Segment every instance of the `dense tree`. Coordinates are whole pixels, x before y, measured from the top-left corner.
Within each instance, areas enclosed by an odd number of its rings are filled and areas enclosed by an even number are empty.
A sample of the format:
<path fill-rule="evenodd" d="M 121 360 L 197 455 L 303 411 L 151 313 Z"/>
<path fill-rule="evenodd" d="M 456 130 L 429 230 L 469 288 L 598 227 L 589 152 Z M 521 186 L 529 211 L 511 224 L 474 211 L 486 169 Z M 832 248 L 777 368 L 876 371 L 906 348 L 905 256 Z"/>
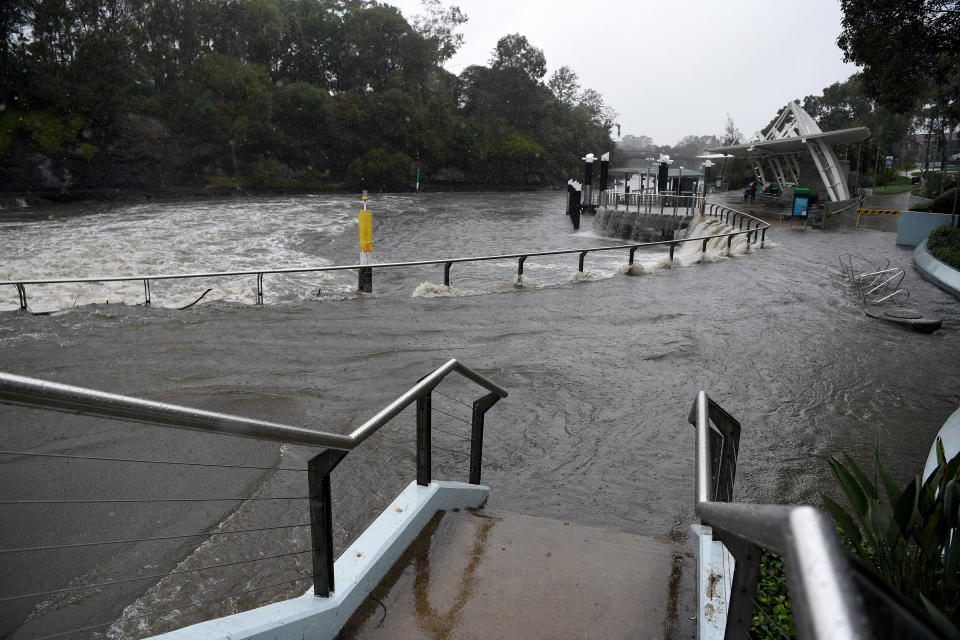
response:
<path fill-rule="evenodd" d="M 942 171 L 941 190 L 946 178 L 946 134 L 953 131 L 960 122 L 960 5 L 954 0 L 840 0 L 843 13 L 843 30 L 838 40 L 846 59 L 863 67 L 863 85 L 867 93 L 892 112 L 909 116 L 918 116 L 929 132 L 938 131 Z"/>
<path fill-rule="evenodd" d="M 542 50 L 531 45 L 525 36 L 518 34 L 511 34 L 501 38 L 497 43 L 489 65 L 494 69 L 499 70 L 513 69 L 521 72 L 534 81 L 540 81 L 546 73 L 546 60 Z"/>
<path fill-rule="evenodd" d="M 868 93 L 893 112 L 907 114 L 914 110 L 918 101 L 929 95 L 931 82 L 934 86 L 944 84 L 949 76 L 956 73 L 960 54 L 960 7 L 955 0 L 841 0 L 843 30 L 837 42 L 845 54 L 845 59 L 863 67 L 863 82 Z M 950 101 L 956 101 L 960 96 L 943 96 Z"/>
<path fill-rule="evenodd" d="M 562 66 L 553 74 L 548 82 L 548 86 L 556 98 L 562 103 L 568 106 L 572 106 L 576 105 L 578 96 L 580 95 L 580 87 L 578 74 L 566 66 Z"/>
<path fill-rule="evenodd" d="M 421 167 L 425 179 L 447 166 L 459 169 L 473 182 L 525 183 L 560 182 L 577 171 L 578 159 L 586 150 L 601 153 L 613 147 L 607 130 L 613 114 L 598 92 L 580 89 L 574 71 L 563 67 L 549 89 L 544 83 L 546 57 L 518 33 L 499 41 L 489 67 L 470 67 L 457 77 L 440 67 L 462 43 L 458 29 L 467 19 L 457 7 L 446 8 L 437 0 L 425 0 L 423 14 L 408 22 L 394 7 L 367 0 L 11 0 L 0 7 L 0 24 L 5 30 L 0 55 L 4 104 L 0 114 L 0 153 L 30 153 L 31 145 L 56 158 L 95 158 L 98 146 L 114 146 L 134 128 L 148 126 L 155 140 L 171 135 L 136 152 L 142 155 L 163 144 L 179 149 L 173 156 L 194 164 L 180 174 L 202 178 L 246 175 L 250 185 L 265 186 L 280 176 L 311 175 L 355 186 L 363 177 L 370 188 L 402 188 L 410 182 L 410 167 Z"/>
<path fill-rule="evenodd" d="M 421 0 L 426 13 L 413 17 L 413 25 L 423 38 L 432 44 L 435 52 L 436 62 L 441 64 L 453 56 L 463 43 L 463 35 L 456 31 L 461 25 L 466 23 L 468 18 L 457 6 L 444 8 L 439 0 Z"/>
<path fill-rule="evenodd" d="M 830 130 L 864 126 L 870 129 L 871 137 L 863 143 L 859 154 L 864 158 L 875 158 L 879 149 L 880 155 L 894 154 L 899 156 L 901 144 L 911 129 L 913 118 L 908 115 L 902 115 L 894 113 L 869 96 L 864 87 L 862 74 L 854 74 L 848 80 L 834 84 L 824 89 L 822 95 L 807 96 L 802 102 L 802 106 L 818 123 L 823 130 Z M 852 154 L 846 145 L 841 145 L 838 150 L 842 154 L 846 154 L 852 161 L 857 156 L 856 149 Z"/>

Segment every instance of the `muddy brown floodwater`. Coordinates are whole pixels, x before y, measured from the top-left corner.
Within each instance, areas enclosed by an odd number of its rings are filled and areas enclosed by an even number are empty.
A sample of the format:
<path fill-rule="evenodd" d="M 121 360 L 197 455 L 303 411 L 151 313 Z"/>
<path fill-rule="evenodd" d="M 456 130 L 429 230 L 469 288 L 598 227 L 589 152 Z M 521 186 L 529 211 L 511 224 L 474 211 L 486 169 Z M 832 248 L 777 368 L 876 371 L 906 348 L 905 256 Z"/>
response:
<path fill-rule="evenodd" d="M 846 451 L 869 468 L 874 448 L 899 482 L 920 471 L 935 433 L 960 402 L 960 302 L 922 280 L 912 266 L 912 251 L 894 246 L 895 234 L 868 230 L 803 231 L 775 228 L 765 249 L 697 265 L 658 270 L 636 277 L 616 274 L 627 255 L 587 260 L 588 278 L 575 277 L 576 257 L 525 264 L 526 287 L 512 287 L 515 262 L 452 270 L 465 280 L 459 296 L 412 295 L 422 283 L 443 281 L 440 267 L 376 275 L 374 296 L 349 295 L 349 280 L 321 284 L 338 295 L 293 295 L 260 307 L 229 295 L 185 310 L 93 303 L 42 317 L 13 310 L 0 313 L 0 369 L 7 372 L 337 432 L 353 429 L 448 358 L 457 358 L 510 391 L 488 414 L 482 475 L 496 509 L 665 538 L 682 538 L 693 520 L 693 428 L 685 421 L 695 394 L 703 388 L 743 424 L 736 495 L 742 501 L 820 504 L 819 492 L 837 494 L 825 460 Z M 171 536 L 158 541 L 0 554 L 4 596 L 143 577 L 77 593 L 40 595 L 2 603 L 0 634 L 24 639 L 87 626 L 94 637 L 144 635 L 308 589 L 309 582 L 292 582 L 311 571 L 303 527 L 201 538 L 174 537 L 215 530 L 263 528 L 304 522 L 308 449 L 2 406 L 3 450 L 79 456 L 75 458 L 0 455 L 2 500 L 211 498 L 202 502 L 0 504 L 0 531 L 5 549 Z M 607 242 L 596 237 L 579 238 L 568 229 L 559 194 L 461 194 L 393 197 L 374 204 L 379 246 L 403 239 L 382 249 L 381 259 L 497 252 L 526 241 L 545 249 Z M 413 479 L 413 417 L 406 414 L 363 453 L 349 455 L 334 483 L 339 548 L 381 503 Z M 925 336 L 868 318 L 840 273 L 837 255 L 851 251 L 906 268 L 910 303 L 945 319 L 942 330 Z M 471 384 L 451 381 L 434 400 L 436 424 L 450 434 L 436 433 L 437 478 L 465 479 L 463 404 L 481 395 Z M 354 230 L 347 226 L 313 234 L 307 229 L 277 235 L 298 247 L 333 263 L 352 261 Z M 284 555 L 268 568 L 247 561 L 259 555 Z M 93 458 L 187 462 L 172 465 L 97 460 Z M 43 222 L 17 222 L 24 234 Z"/>

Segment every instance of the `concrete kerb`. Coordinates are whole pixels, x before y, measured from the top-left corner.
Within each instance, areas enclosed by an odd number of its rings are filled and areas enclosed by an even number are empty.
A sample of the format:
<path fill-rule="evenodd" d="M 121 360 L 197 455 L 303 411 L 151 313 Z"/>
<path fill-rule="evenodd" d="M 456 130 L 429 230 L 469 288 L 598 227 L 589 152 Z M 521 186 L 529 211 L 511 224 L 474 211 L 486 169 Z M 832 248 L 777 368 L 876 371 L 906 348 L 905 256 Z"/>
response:
<path fill-rule="evenodd" d="M 924 240 L 914 251 L 914 263 L 921 275 L 948 293 L 960 298 L 960 271 L 936 259 L 927 248 L 927 240 Z"/>
<path fill-rule="evenodd" d="M 332 640 L 437 511 L 480 507 L 489 495 L 489 487 L 456 482 L 433 482 L 426 487 L 411 483 L 336 561 L 334 569 L 336 591 L 327 598 L 315 597 L 312 589 L 302 596 L 226 617 L 215 619 L 156 636 L 152 640 L 298 640 L 306 638 L 313 640 Z"/>

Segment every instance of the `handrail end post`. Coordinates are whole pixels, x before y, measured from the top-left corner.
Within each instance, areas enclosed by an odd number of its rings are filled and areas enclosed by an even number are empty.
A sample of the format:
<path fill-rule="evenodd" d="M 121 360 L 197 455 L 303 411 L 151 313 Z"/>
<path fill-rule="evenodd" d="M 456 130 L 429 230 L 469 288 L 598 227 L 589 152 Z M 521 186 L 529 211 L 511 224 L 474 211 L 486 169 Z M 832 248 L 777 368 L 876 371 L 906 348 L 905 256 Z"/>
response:
<path fill-rule="evenodd" d="M 491 392 L 473 402 L 472 409 L 471 438 L 469 484 L 481 484 L 481 465 L 485 414 L 487 410 L 500 400 L 500 395 L 495 392 Z"/>
<path fill-rule="evenodd" d="M 310 509 L 310 529 L 311 533 L 314 595 L 318 597 L 328 597 L 335 591 L 332 505 L 330 473 L 346 455 L 346 451 L 328 449 L 308 460 L 308 476 Z"/>
<path fill-rule="evenodd" d="M 431 481 L 432 464 L 431 457 L 431 427 L 432 405 L 432 390 L 416 398 L 416 464 L 417 484 L 421 486 L 428 486 Z"/>

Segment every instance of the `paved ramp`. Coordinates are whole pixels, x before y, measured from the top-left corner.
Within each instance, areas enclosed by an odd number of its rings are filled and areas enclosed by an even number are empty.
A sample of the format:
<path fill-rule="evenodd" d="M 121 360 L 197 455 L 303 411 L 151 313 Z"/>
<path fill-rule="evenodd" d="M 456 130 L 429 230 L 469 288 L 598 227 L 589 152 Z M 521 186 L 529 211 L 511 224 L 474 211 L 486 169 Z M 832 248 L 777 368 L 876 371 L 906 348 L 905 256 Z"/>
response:
<path fill-rule="evenodd" d="M 339 639 L 420 639 L 531 638 L 678 639 L 695 637 L 695 564 L 691 553 L 680 546 L 643 537 L 512 513 L 481 510 L 446 512 L 436 516 L 344 628 Z"/>

